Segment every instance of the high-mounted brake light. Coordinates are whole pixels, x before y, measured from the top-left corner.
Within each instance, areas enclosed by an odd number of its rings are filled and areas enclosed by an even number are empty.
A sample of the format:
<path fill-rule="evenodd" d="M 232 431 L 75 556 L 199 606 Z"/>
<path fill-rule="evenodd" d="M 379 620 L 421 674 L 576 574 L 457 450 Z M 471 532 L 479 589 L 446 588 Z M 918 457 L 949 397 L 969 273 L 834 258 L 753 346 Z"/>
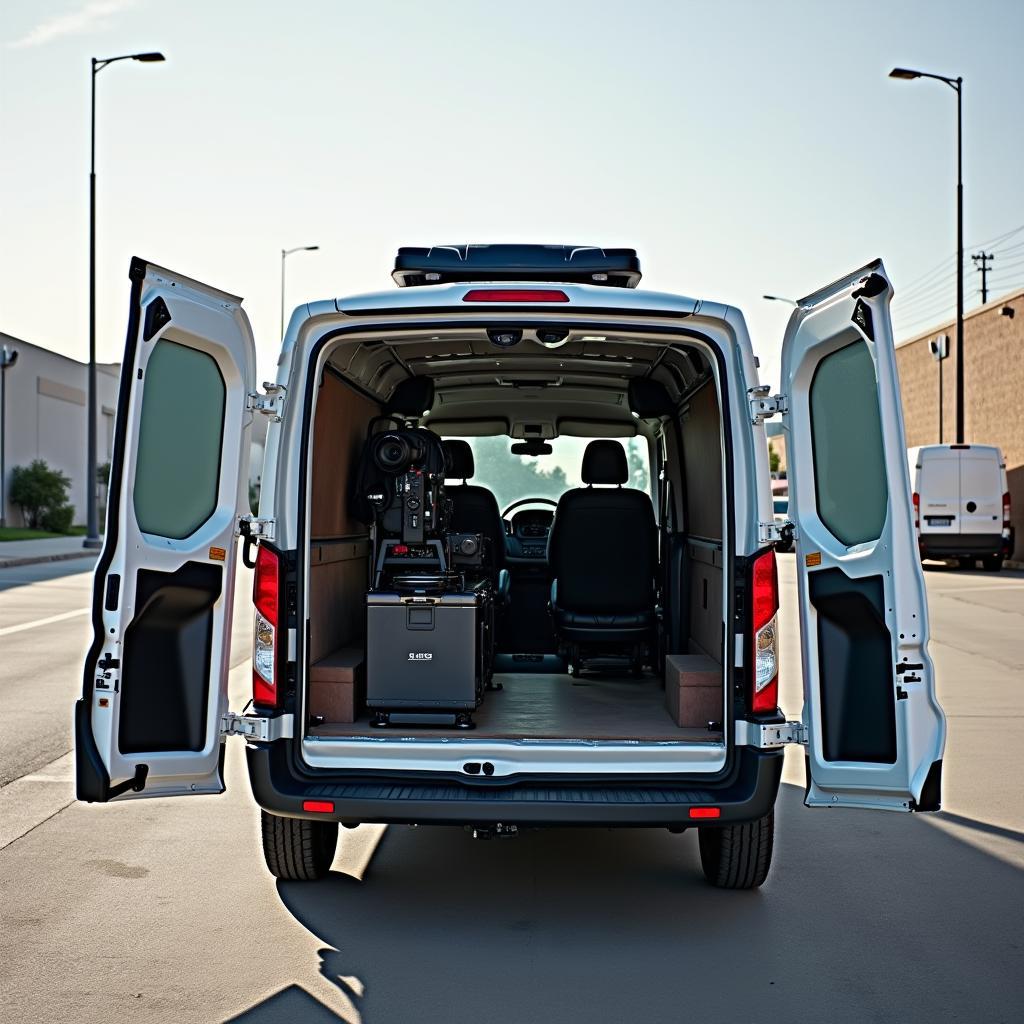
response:
<path fill-rule="evenodd" d="M 471 289 L 463 297 L 464 302 L 540 303 L 561 303 L 570 301 L 568 296 L 564 291 L 556 289 Z"/>
<path fill-rule="evenodd" d="M 750 633 L 753 639 L 751 654 L 752 681 L 750 699 L 751 710 L 756 713 L 773 712 L 778 706 L 778 633 L 777 614 L 779 605 L 777 567 L 774 549 L 770 549 L 754 560 L 751 572 L 750 601 L 751 616 Z"/>
<path fill-rule="evenodd" d="M 253 663 L 253 704 L 276 707 L 279 702 L 276 674 L 276 636 L 279 623 L 279 559 L 277 554 L 261 543 L 257 549 L 257 555 L 254 579 L 253 599 L 255 607 Z"/>

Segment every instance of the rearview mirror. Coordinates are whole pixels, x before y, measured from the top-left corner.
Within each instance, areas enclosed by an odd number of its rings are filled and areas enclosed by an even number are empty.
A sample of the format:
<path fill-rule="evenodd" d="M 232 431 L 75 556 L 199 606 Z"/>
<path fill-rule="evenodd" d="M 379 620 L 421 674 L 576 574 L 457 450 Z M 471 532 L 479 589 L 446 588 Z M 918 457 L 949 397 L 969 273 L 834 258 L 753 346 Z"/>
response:
<path fill-rule="evenodd" d="M 539 440 L 532 439 L 512 444 L 510 450 L 512 454 L 536 457 L 542 455 L 547 455 L 553 453 L 553 448 L 549 443 Z"/>

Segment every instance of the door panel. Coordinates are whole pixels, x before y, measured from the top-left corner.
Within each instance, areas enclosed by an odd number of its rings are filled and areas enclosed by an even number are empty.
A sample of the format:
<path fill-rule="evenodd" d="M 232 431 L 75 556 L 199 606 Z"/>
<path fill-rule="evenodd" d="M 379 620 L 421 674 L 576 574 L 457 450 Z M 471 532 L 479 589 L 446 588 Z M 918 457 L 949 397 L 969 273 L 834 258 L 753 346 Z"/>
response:
<path fill-rule="evenodd" d="M 880 263 L 875 263 L 800 301 L 789 324 L 783 346 L 782 381 L 789 403 L 782 422 L 786 431 L 791 520 L 796 524 L 801 646 L 805 694 L 804 720 L 808 733 L 808 805 L 935 810 L 946 723 L 934 695 L 933 668 L 927 652 L 928 631 L 926 598 L 913 525 L 911 495 L 889 311 L 891 288 Z"/>
<path fill-rule="evenodd" d="M 960 512 L 961 534 L 998 534 L 1002 529 L 1002 479 L 999 461 L 991 450 L 968 447 L 959 450 L 960 462 Z"/>
<path fill-rule="evenodd" d="M 921 470 L 919 475 L 920 499 L 920 530 L 922 534 L 938 533 L 947 534 L 959 532 L 960 493 L 959 462 L 956 450 L 945 449 L 934 451 L 922 451 L 919 456 Z"/>
<path fill-rule="evenodd" d="M 222 792 L 220 719 L 227 710 L 227 687 L 238 517 L 246 512 L 251 417 L 246 397 L 255 390 L 255 348 L 249 324 L 236 297 L 138 260 L 132 262 L 132 292 L 128 340 L 122 368 L 104 547 L 95 574 L 93 618 L 94 639 L 86 660 L 83 695 L 75 714 L 79 798 L 102 801 L 122 797 Z"/>

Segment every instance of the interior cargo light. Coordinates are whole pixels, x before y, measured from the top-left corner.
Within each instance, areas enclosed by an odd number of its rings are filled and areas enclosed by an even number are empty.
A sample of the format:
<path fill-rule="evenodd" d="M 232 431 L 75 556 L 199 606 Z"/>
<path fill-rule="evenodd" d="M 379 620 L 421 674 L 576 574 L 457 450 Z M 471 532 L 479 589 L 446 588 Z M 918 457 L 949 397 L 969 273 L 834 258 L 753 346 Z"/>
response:
<path fill-rule="evenodd" d="M 689 810 L 689 817 L 692 819 L 716 819 L 721 817 L 721 809 L 718 807 L 691 807 Z"/>
<path fill-rule="evenodd" d="M 463 297 L 464 302 L 540 303 L 569 302 L 569 297 L 564 291 L 555 289 L 471 289 Z"/>
<path fill-rule="evenodd" d="M 334 804 L 332 801 L 312 800 L 304 800 L 302 807 L 305 812 L 320 813 L 334 813 Z"/>
<path fill-rule="evenodd" d="M 756 713 L 773 712 L 778 706 L 778 584 L 777 567 L 774 549 L 770 549 L 755 559 L 752 567 L 750 592 L 752 649 L 751 663 L 752 674 L 751 710 Z"/>
<path fill-rule="evenodd" d="M 253 704 L 276 707 L 279 702 L 276 675 L 276 634 L 279 622 L 279 555 L 261 543 L 258 547 L 254 578 L 253 597 L 255 608 L 253 660 Z"/>

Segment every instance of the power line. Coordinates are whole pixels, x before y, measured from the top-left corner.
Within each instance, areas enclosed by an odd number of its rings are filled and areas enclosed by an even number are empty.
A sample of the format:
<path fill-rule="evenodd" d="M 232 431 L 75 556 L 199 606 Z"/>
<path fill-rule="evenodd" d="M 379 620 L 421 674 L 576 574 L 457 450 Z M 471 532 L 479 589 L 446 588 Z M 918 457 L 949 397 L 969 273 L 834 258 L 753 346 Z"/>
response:
<path fill-rule="evenodd" d="M 923 283 L 953 263 L 953 269 L 950 273 L 955 274 L 956 254 L 954 253 L 949 256 L 903 286 L 903 291 L 908 292 L 916 289 L 918 285 Z M 1001 234 L 985 240 L 974 243 L 966 248 L 994 247 L 1024 231 L 1024 223 Z"/>

